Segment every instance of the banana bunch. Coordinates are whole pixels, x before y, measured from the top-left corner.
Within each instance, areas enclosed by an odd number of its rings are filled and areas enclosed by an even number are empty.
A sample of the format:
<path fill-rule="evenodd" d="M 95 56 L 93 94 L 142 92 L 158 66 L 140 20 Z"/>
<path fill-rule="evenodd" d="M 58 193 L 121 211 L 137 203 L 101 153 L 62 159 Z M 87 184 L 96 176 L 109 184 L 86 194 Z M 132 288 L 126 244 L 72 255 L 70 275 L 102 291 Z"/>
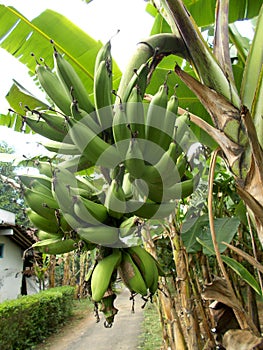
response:
<path fill-rule="evenodd" d="M 139 294 L 143 296 L 151 295 L 155 294 L 158 288 L 158 282 L 159 274 L 157 266 L 157 261 L 145 249 L 140 246 L 133 246 L 126 248 L 122 249 L 122 259 L 118 269 L 121 278 L 123 282 L 130 291 L 134 294 Z"/>
<path fill-rule="evenodd" d="M 127 248 L 100 248 L 97 252 L 97 257 L 94 263 L 91 267 L 86 278 L 86 281 L 89 285 L 89 291 L 92 301 L 99 306 L 99 311 L 103 312 L 105 319 L 104 326 L 108 328 L 112 326 L 115 316 L 119 310 L 114 307 L 114 301 L 116 298 L 116 293 L 114 292 L 115 284 L 119 276 L 120 276 L 124 284 L 130 291 L 132 295 L 139 294 L 144 298 L 151 298 L 158 291 L 158 283 L 159 273 L 158 262 L 141 246 L 134 246 Z"/>
<path fill-rule="evenodd" d="M 132 183 L 133 187 L 141 198 L 146 202 L 164 204 L 189 196 L 193 191 L 196 184 L 197 178 L 192 176 L 188 177 L 185 176 L 185 171 L 188 165 L 185 153 L 192 141 L 189 136 L 190 132 L 189 125 L 189 116 L 187 112 L 182 115 L 178 116 L 178 99 L 175 93 L 168 99 L 168 87 L 166 82 L 162 84 L 157 92 L 152 98 L 149 104 L 143 103 L 143 96 L 140 91 L 140 85 L 144 95 L 145 79 L 145 65 L 141 70 L 136 73 L 136 81 L 133 77 L 131 85 L 127 87 L 128 93 L 124 94 L 126 103 L 121 103 L 116 106 L 115 113 L 113 117 L 113 136 L 117 145 L 118 150 L 125 166 L 128 179 L 125 179 L 125 187 L 129 188 L 128 183 Z M 129 208 L 135 204 L 128 201 L 126 205 Z M 137 216 L 144 214 L 136 211 Z M 146 214 L 148 216 L 141 216 L 146 218 L 150 216 Z"/>
<path fill-rule="evenodd" d="M 127 248 L 112 248 L 109 254 L 100 259 L 93 269 L 91 276 L 91 297 L 94 302 L 100 302 L 108 291 L 112 290 L 112 286 L 117 277 L 117 273 L 119 274 L 123 282 L 132 293 L 141 294 L 142 296 L 153 295 L 158 290 L 158 280 L 159 274 L 157 262 L 145 249 L 140 246 L 135 246 Z"/>
<path fill-rule="evenodd" d="M 76 249 L 79 239 L 73 238 L 71 233 L 72 229 L 64 217 L 60 208 L 52 193 L 52 184 L 51 180 L 48 176 L 39 174 L 40 175 L 19 175 L 22 184 L 26 203 L 28 205 L 27 212 L 28 217 L 32 223 L 38 230 L 37 235 L 40 241 L 34 243 L 32 247 L 43 253 L 50 254 L 62 254 Z"/>
<path fill-rule="evenodd" d="M 47 138 L 42 144 L 48 150 L 60 156 L 58 164 L 52 166 L 50 162 L 40 161 L 37 165 L 40 174 L 36 176 L 21 177 L 25 190 L 25 198 L 28 205 L 28 215 L 33 224 L 40 230 L 39 236 L 41 249 L 52 251 L 52 245 L 64 245 L 66 250 L 82 241 L 86 244 L 121 248 L 122 261 L 120 270 L 132 288 L 133 283 L 125 271 L 127 266 L 134 266 L 135 276 L 144 276 L 146 269 L 137 266 L 129 251 L 125 248 L 130 237 L 140 237 L 138 218 L 145 219 L 166 217 L 175 210 L 176 200 L 190 195 L 195 185 L 196 177 L 185 177 L 185 170 L 188 164 L 184 152 L 184 144 L 188 139 L 188 113 L 178 116 L 178 100 L 175 93 L 169 99 L 167 82 L 164 82 L 149 103 L 145 103 L 144 98 L 150 72 L 150 62 L 146 62 L 136 69 L 121 98 L 113 93 L 111 45 L 109 40 L 98 52 L 95 63 L 93 93 L 89 93 L 71 63 L 54 47 L 54 70 L 50 69 L 43 60 L 37 62 L 36 75 L 51 104 L 49 109 L 43 105 L 42 109 L 25 106 L 25 115 L 22 120 L 35 132 Z M 87 171 L 90 167 L 99 168 L 103 174 L 108 174 L 99 190 L 88 181 L 84 181 L 80 171 Z M 142 295 L 149 290 L 154 290 L 148 279 L 141 291 Z M 135 279 L 135 285 L 140 283 Z"/>

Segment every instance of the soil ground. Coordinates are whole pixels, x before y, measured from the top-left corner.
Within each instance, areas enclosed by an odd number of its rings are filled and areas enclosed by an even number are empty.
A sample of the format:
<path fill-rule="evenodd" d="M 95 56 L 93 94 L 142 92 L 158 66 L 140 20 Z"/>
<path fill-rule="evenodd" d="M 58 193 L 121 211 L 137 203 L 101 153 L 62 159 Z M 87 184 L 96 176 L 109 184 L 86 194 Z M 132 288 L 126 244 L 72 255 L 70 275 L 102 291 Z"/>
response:
<path fill-rule="evenodd" d="M 143 311 L 141 307 L 143 305 L 143 301 L 138 297 L 135 298 L 135 313 L 131 312 L 132 303 L 129 299 L 130 295 L 129 291 L 125 289 L 116 298 L 115 305 L 119 311 L 115 317 L 115 321 L 112 327 L 108 329 L 104 327 L 104 317 L 102 313 L 100 313 L 101 322 L 97 323 L 92 311 L 88 312 L 80 319 L 72 323 L 68 323 L 57 333 L 46 339 L 46 341 L 36 347 L 35 350 L 98 350 L 134 350 L 138 348 L 139 342 L 139 338 L 141 331 L 141 324 L 143 320 Z"/>

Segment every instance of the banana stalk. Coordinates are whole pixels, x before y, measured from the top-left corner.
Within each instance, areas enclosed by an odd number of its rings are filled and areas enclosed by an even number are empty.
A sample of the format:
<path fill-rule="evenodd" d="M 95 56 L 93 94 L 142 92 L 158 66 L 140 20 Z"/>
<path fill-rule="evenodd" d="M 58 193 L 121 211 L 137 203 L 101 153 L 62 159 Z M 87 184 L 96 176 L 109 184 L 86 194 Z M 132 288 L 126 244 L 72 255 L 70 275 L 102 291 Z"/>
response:
<path fill-rule="evenodd" d="M 157 34 L 145 39 L 138 43 L 135 52 L 131 58 L 123 75 L 118 89 L 117 95 L 125 102 L 127 97 L 126 93 L 127 89 L 130 85 L 130 81 L 134 75 L 134 69 L 139 69 L 142 65 L 147 63 L 155 54 L 158 50 L 158 59 L 152 62 L 151 65 L 150 71 L 148 74 L 148 83 L 153 68 L 159 63 L 162 58 L 171 54 L 177 55 L 186 58 L 190 58 L 185 44 L 182 39 L 178 34 L 163 33 L 161 34 Z"/>
<path fill-rule="evenodd" d="M 190 57 L 183 57 L 188 60 L 195 68 L 200 78 L 203 83 L 224 96 L 230 102 L 236 107 L 240 108 L 240 99 L 235 86 L 226 76 L 202 36 L 194 20 L 187 10 L 182 1 L 183 0 L 163 0 L 162 4 L 166 13 L 169 18 L 169 23 L 174 22 L 177 28 L 175 35 L 178 29 L 182 39 L 188 49 Z"/>

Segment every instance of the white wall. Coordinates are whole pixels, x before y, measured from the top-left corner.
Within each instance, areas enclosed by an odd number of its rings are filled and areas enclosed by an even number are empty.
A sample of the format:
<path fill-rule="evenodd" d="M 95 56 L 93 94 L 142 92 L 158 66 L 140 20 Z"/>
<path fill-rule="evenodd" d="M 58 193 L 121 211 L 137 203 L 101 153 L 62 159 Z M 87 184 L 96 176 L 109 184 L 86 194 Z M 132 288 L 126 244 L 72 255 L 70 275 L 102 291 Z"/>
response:
<path fill-rule="evenodd" d="M 0 236 L 0 244 L 4 244 L 3 258 L 0 258 L 0 303 L 7 299 L 16 299 L 20 295 L 20 291 L 22 279 L 23 262 L 22 257 L 23 252 L 18 245 L 13 242 L 6 236 Z"/>

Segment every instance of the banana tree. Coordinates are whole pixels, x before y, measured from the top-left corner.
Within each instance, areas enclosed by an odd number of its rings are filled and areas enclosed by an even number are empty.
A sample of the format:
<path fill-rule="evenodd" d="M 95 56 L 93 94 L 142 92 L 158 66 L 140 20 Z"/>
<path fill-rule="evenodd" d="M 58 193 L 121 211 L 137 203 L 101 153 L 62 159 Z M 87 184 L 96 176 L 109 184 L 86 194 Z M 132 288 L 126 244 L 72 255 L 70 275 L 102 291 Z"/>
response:
<path fill-rule="evenodd" d="M 169 0 L 165 1 L 153 1 L 154 7 L 148 8 L 156 17 L 151 37 L 143 40 L 139 43 L 131 60 L 119 83 L 120 73 L 116 66 L 113 85 L 116 90 L 116 96 L 121 100 L 125 100 L 125 94 L 130 81 L 134 76 L 134 68 L 139 68 L 151 60 L 151 64 L 147 76 L 147 94 L 155 94 L 161 80 L 173 86 L 179 82 L 178 94 L 180 103 L 179 113 L 183 114 L 188 107 L 193 130 L 199 138 L 212 148 L 219 147 L 221 155 L 234 176 L 238 193 L 247 206 L 258 233 L 259 240 L 263 243 L 263 221 L 262 208 L 263 204 L 262 187 L 262 98 L 262 46 L 260 42 L 262 31 L 262 2 L 249 3 L 245 1 L 231 2 L 230 8 L 228 1 L 210 2 L 206 18 L 199 16 L 206 1 L 198 1 L 193 4 L 189 1 Z M 64 52 L 80 76 L 88 87 L 92 87 L 95 59 L 100 45 L 74 27 L 72 32 L 81 39 L 80 45 L 73 40 L 69 42 L 61 27 L 67 29 L 69 23 L 59 15 L 48 11 L 30 23 L 13 9 L 2 6 L 0 10 L 6 25 L 1 30 L 2 46 L 27 64 L 33 75 L 35 67 L 35 58 L 28 55 L 33 52 L 36 57 L 44 56 L 45 50 L 52 50 L 49 40 L 54 39 L 57 50 Z M 258 16 L 255 35 L 248 54 L 244 49 L 242 41 L 233 25 L 229 25 L 228 14 L 231 22 L 241 18 Z M 12 87 L 8 97 L 10 104 L 15 103 L 15 110 L 19 113 L 21 97 L 29 99 L 33 108 L 31 96 L 17 84 Z M 210 25 L 214 20 L 214 9 L 216 9 L 216 15 L 213 48 L 209 48 L 202 36 L 198 26 Z M 238 67 L 242 72 L 241 86 L 238 86 L 229 51 L 229 36 L 237 51 Z M 229 282 L 230 295 L 234 298 L 233 307 L 242 328 L 249 327 L 256 332 L 250 320 L 242 317 L 242 309 L 232 293 Z M 22 120 L 11 115 L 2 119 L 2 123 L 20 129 Z M 60 26 L 46 26 L 47 18 L 60 19 Z M 53 68 L 53 62 L 45 54 L 47 66 Z M 171 70 L 176 73 L 167 81 L 167 72 Z M 39 106 L 39 101 L 35 100 L 35 106 Z M 94 59 L 87 61 L 86 56 Z"/>
<path fill-rule="evenodd" d="M 130 63 L 130 67 L 134 67 L 136 62 L 150 56 L 153 50 L 158 47 L 158 53 L 156 59 L 157 65 L 163 57 L 172 53 L 183 58 L 192 65 L 195 76 L 182 69 L 178 63 L 173 69 L 178 76 L 198 98 L 211 116 L 212 123 L 207 123 L 198 110 L 190 107 L 191 112 L 190 117 L 191 121 L 211 136 L 220 148 L 222 156 L 225 160 L 227 165 L 235 177 L 237 190 L 249 209 L 257 228 L 258 236 L 263 245 L 263 241 L 262 162 L 262 72 L 263 53 L 261 43 L 262 27 L 262 6 L 259 12 L 254 38 L 248 53 L 246 55 L 241 85 L 238 89 L 235 80 L 229 50 L 230 41 L 229 36 L 230 32 L 233 43 L 237 47 L 239 58 L 241 47 L 240 35 L 233 35 L 235 27 L 229 25 L 228 17 L 229 11 L 229 1 L 217 1 L 214 41 L 213 48 L 209 48 L 202 36 L 194 19 L 187 9 L 188 3 L 178 0 L 154 1 L 154 5 L 172 33 L 170 47 L 163 47 L 167 42 L 167 38 L 161 38 L 150 46 L 143 42 L 138 46 L 137 50 Z M 120 96 L 131 74 L 131 70 L 127 69 L 122 78 L 120 89 Z M 260 1 L 256 7 L 260 8 Z"/>

